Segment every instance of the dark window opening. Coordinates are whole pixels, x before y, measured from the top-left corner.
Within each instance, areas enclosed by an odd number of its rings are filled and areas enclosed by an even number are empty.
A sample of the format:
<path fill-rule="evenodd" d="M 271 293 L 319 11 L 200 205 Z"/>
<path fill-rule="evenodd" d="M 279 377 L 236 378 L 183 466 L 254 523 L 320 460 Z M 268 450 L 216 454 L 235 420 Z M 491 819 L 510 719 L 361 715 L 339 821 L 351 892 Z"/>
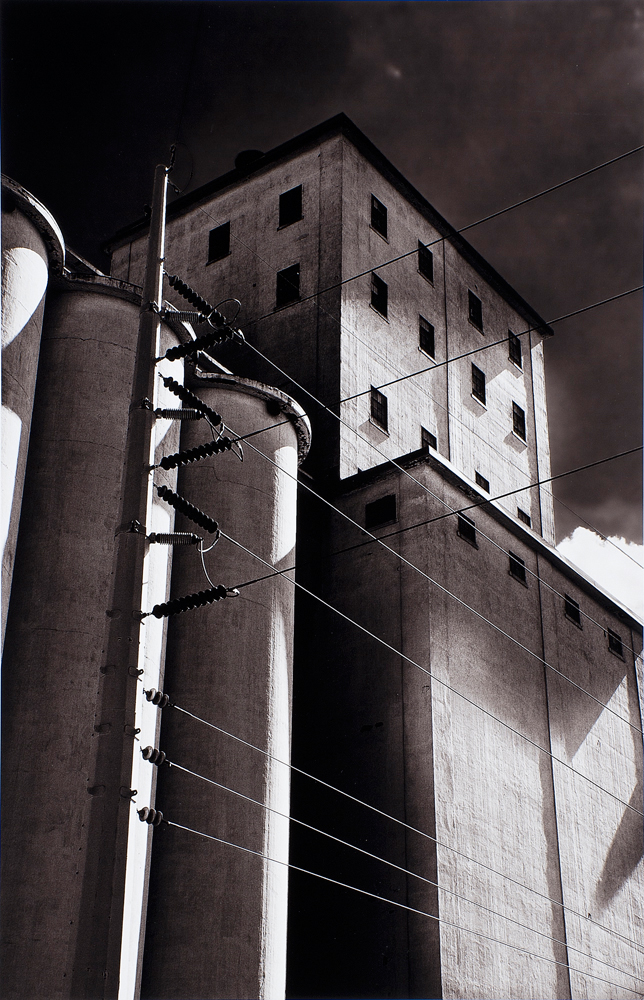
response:
<path fill-rule="evenodd" d="M 523 510 L 517 507 L 517 515 L 518 519 L 525 523 L 529 527 L 531 527 L 531 518 L 529 514 Z"/>
<path fill-rule="evenodd" d="M 375 196 L 371 195 L 371 227 L 386 239 L 387 237 L 387 209 Z"/>
<path fill-rule="evenodd" d="M 472 545 L 477 548 L 475 522 L 465 515 L 459 514 L 458 517 L 458 533 L 461 537 Z"/>
<path fill-rule="evenodd" d="M 526 573 L 526 568 L 524 560 L 510 552 L 509 553 L 509 574 L 527 586 Z"/>
<path fill-rule="evenodd" d="M 365 505 L 365 527 L 369 529 L 397 521 L 396 496 L 392 494 L 384 496 Z"/>
<path fill-rule="evenodd" d="M 511 331 L 508 331 L 509 359 L 520 368 L 522 368 L 522 351 L 520 338 Z"/>
<path fill-rule="evenodd" d="M 423 448 L 430 447 L 435 450 L 437 450 L 437 440 L 436 436 L 423 427 L 421 425 L 421 445 Z"/>
<path fill-rule="evenodd" d="M 483 330 L 482 315 L 482 305 L 481 301 L 472 291 L 468 291 L 468 302 L 469 320 L 481 331 Z"/>
<path fill-rule="evenodd" d="M 374 273 L 371 274 L 371 304 L 382 316 L 387 317 L 388 297 L 388 285 Z"/>
<path fill-rule="evenodd" d="M 422 350 L 431 357 L 435 358 L 435 333 L 434 326 L 426 320 L 423 316 L 419 316 L 419 345 Z"/>
<path fill-rule="evenodd" d="M 383 430 L 388 431 L 388 402 L 387 397 L 372 386 L 371 389 L 371 414 L 372 420 L 380 426 Z"/>
<path fill-rule="evenodd" d="M 418 269 L 421 274 L 431 282 L 433 283 L 433 253 L 420 241 L 418 241 Z"/>
<path fill-rule="evenodd" d="M 485 373 L 472 363 L 472 395 L 482 403 L 485 404 L 486 398 Z"/>
<path fill-rule="evenodd" d="M 230 254 L 230 222 L 227 222 L 209 231 L 208 263 L 219 260 Z"/>
<path fill-rule="evenodd" d="M 475 478 L 476 484 L 484 490 L 489 493 L 490 491 L 490 485 L 488 480 L 484 477 L 477 471 L 475 473 Z"/>
<path fill-rule="evenodd" d="M 580 628 L 582 627 L 581 623 L 580 608 L 579 604 L 567 595 L 564 596 L 564 608 L 565 616 Z"/>
<path fill-rule="evenodd" d="M 300 185 L 280 195 L 279 198 L 279 227 L 288 226 L 302 218 L 302 186 Z"/>
<path fill-rule="evenodd" d="M 608 640 L 608 647 L 610 651 L 623 658 L 623 646 L 622 641 L 619 635 L 610 629 L 607 630 Z"/>
<path fill-rule="evenodd" d="M 526 432 L 525 413 L 523 409 L 513 402 L 513 432 L 524 441 L 526 440 Z"/>
<path fill-rule="evenodd" d="M 298 263 L 277 272 L 276 289 L 276 308 L 283 306 L 300 299 L 300 264 Z"/>

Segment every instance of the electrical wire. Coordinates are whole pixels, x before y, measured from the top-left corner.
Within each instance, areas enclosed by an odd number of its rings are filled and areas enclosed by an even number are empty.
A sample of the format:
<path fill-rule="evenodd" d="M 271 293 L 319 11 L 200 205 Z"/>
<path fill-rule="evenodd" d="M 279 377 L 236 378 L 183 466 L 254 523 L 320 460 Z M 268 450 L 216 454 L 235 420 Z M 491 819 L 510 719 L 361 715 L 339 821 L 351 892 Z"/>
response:
<path fill-rule="evenodd" d="M 554 672 L 605 709 L 613 714 L 641 735 L 642 731 L 579 685 L 537 654 L 530 650 L 517 639 L 463 601 L 433 578 L 382 541 L 382 537 L 376 536 L 360 525 L 349 516 L 315 491 L 279 465 L 253 445 L 249 443 L 249 447 L 274 466 L 296 481 L 301 486 L 316 497 L 327 506 L 365 534 L 370 536 L 369 542 L 377 541 L 386 550 L 390 552 L 399 560 L 460 604 L 494 629 L 502 634 Z M 495 543 L 505 554 L 509 555 L 508 551 Z M 565 595 L 561 595 L 558 591 L 553 591 L 559 596 L 565 599 Z M 369 543 L 370 542 L 357 543 L 355 547 Z M 537 577 L 544 585 L 549 586 L 541 578 Z M 595 622 L 598 627 L 605 631 L 599 623 Z M 290 572 L 290 569 L 281 572 Z M 448 515 L 440 515 L 443 517 Z"/>
<path fill-rule="evenodd" d="M 501 725 L 529 744 L 612 798 L 621 805 L 638 815 L 644 818 L 644 813 L 623 800 L 546 749 L 471 699 L 432 672 L 338 609 L 300 583 L 285 575 L 291 570 L 275 571 L 293 585 L 351 624 L 414 667 L 485 715 Z M 267 561 L 235 539 L 223 532 L 221 536 L 268 567 L 275 569 Z M 641 735 L 641 731 L 627 720 L 608 709 L 631 728 Z M 592 700 L 597 701 L 591 694 Z"/>
<path fill-rule="evenodd" d="M 560 907 L 564 911 L 585 921 L 592 922 L 593 926 L 619 938 L 636 949 L 644 953 L 644 946 L 626 937 L 613 929 L 592 920 L 585 914 L 575 910 L 562 902 L 518 881 L 510 876 L 462 852 L 433 836 L 380 809 L 286 761 L 282 760 L 265 750 L 200 717 L 186 709 L 170 701 L 168 706 L 213 730 L 259 753 L 294 772 L 315 782 L 325 788 L 340 795 L 357 804 L 434 843 L 438 846 L 478 866 L 532 894 Z"/>
<path fill-rule="evenodd" d="M 418 915 L 425 916 L 441 924 L 522 953 L 539 960 L 565 968 L 569 971 L 605 983 L 618 989 L 630 990 L 638 996 L 644 995 L 629 987 L 620 985 L 582 970 L 573 968 L 569 964 L 541 956 L 528 950 L 475 930 L 463 926 L 430 913 L 376 894 L 282 860 L 273 858 L 260 852 L 186 826 L 164 818 L 163 822 L 169 826 L 177 828 L 223 845 L 232 847 L 243 852 L 283 866 L 295 871 L 315 877 L 327 882 Z M 630 973 L 621 973 L 630 977 Z"/>
<path fill-rule="evenodd" d="M 561 945 L 568 951 L 572 951 L 593 962 L 597 962 L 618 973 L 626 975 L 644 984 L 644 978 L 618 968 L 610 963 L 595 957 L 563 941 L 513 918 L 421 875 L 323 830 L 268 805 L 261 801 L 179 764 L 165 756 L 163 763 L 171 768 L 175 768 L 202 781 L 255 805 L 264 810 L 358 852 L 376 861 L 434 887 L 447 894 L 481 909 L 494 916 L 499 917 L 552 943 Z"/>

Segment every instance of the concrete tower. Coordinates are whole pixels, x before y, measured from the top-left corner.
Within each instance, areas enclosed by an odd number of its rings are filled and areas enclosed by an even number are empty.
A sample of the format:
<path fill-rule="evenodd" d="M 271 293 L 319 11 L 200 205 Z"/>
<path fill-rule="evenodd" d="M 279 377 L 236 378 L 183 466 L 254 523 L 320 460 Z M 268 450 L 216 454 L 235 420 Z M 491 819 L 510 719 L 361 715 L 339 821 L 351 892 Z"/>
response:
<path fill-rule="evenodd" d="M 313 419 L 313 448 L 302 468 L 297 549 L 298 581 L 328 605 L 302 592 L 297 596 L 293 760 L 299 768 L 354 796 L 354 802 L 296 775 L 291 814 L 372 856 L 293 825 L 291 863 L 354 888 L 343 888 L 298 871 L 290 872 L 289 995 L 341 997 L 635 997 L 642 989 L 642 811 L 641 624 L 555 551 L 553 501 L 547 485 L 523 488 L 550 476 L 543 348 L 552 330 L 342 114 L 265 154 L 242 154 L 233 171 L 174 202 L 169 208 L 168 269 L 180 271 L 207 298 L 238 297 L 251 347 L 235 357 L 235 373 L 274 383 L 297 398 Z M 140 222 L 111 243 L 113 276 L 140 282 L 145 225 Z"/>

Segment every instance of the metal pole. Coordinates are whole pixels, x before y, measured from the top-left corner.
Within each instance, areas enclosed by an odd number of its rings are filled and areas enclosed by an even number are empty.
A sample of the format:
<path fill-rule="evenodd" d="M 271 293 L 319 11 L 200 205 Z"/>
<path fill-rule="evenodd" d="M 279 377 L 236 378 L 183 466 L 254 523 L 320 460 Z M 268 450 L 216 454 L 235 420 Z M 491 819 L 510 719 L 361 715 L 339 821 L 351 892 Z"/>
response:
<path fill-rule="evenodd" d="M 117 1000 L 118 990 L 129 815 L 132 807 L 129 791 L 135 742 L 134 720 L 137 689 L 136 673 L 141 629 L 140 615 L 145 543 L 140 534 L 128 529 L 136 522 L 145 527 L 151 502 L 152 479 L 151 462 L 153 414 L 140 405 L 143 398 L 154 398 L 155 360 L 159 353 L 160 309 L 162 304 L 165 219 L 168 168 L 158 164 L 155 173 L 146 267 L 127 435 L 120 528 L 115 540 L 113 567 L 113 607 L 107 611 L 108 624 L 97 703 L 97 714 L 111 722 L 110 734 L 101 737 L 93 782 L 96 787 L 104 786 L 104 793 L 93 799 L 90 843 L 79 946 L 76 955 L 74 996 Z"/>

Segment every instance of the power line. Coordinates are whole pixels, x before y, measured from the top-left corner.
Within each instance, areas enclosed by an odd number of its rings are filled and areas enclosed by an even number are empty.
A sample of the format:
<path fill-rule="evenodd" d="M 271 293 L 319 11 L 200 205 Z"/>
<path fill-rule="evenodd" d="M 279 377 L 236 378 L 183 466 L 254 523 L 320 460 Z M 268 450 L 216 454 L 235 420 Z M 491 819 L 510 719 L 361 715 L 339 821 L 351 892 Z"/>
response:
<path fill-rule="evenodd" d="M 374 387 L 379 390 L 450 364 L 489 349 L 493 347 L 508 343 L 508 336 L 501 339 L 434 364 L 418 371 L 404 375 L 390 381 Z M 560 322 L 631 294 L 642 289 L 644 285 L 640 285 L 592 304 L 573 311 L 549 321 L 549 325 Z M 341 399 L 338 403 L 344 403 L 371 393 L 371 388 Z M 519 337 L 524 336 L 537 329 L 531 327 L 515 335 Z"/>
<path fill-rule="evenodd" d="M 450 921 L 427 912 L 376 894 L 282 860 L 273 858 L 260 852 L 194 829 L 164 818 L 163 821 L 168 825 L 246 853 L 320 879 L 327 882 L 418 915 L 427 917 L 441 924 L 522 953 L 539 960 L 565 968 L 572 972 L 606 983 L 618 989 L 631 989 L 638 997 L 644 995 L 629 987 L 622 986 L 582 970 L 572 968 L 569 964 L 541 956 L 520 947 Z M 634 979 L 629 972 L 621 972 Z"/>
<path fill-rule="evenodd" d="M 591 919 L 584 914 L 573 909 L 562 902 L 520 882 L 513 878 L 472 857 L 429 834 L 333 785 L 292 764 L 208 721 L 173 702 L 167 702 L 169 707 L 253 750 L 324 787 L 420 836 L 431 841 L 440 847 L 516 885 L 520 888 L 562 908 L 562 910 L 588 922 Z M 614 930 L 593 920 L 593 926 L 619 938 L 636 949 L 643 950 L 642 946 Z"/>
<path fill-rule="evenodd" d="M 319 602 L 327 608 L 404 660 L 485 715 L 489 717 L 555 761 L 608 795 L 620 804 L 640 816 L 644 817 L 644 813 L 637 809 L 568 764 L 510 725 L 481 706 L 411 658 L 310 590 L 300 583 L 285 575 L 291 570 L 277 571 L 277 575 L 282 575 L 290 583 Z M 265 565 L 274 569 L 268 562 L 238 541 L 222 531 L 221 536 Z M 641 736 L 641 730 L 603 704 L 583 689 L 580 689 L 626 724 Z M 537 654 L 531 654 L 548 666 Z M 563 679 L 568 679 L 562 674 Z"/>
<path fill-rule="evenodd" d="M 552 943 L 561 945 L 569 951 L 575 952 L 592 961 L 597 961 L 601 964 L 619 973 L 624 971 L 601 959 L 595 958 L 591 955 L 553 936 L 528 925 L 436 882 L 312 825 L 250 796 L 183 766 L 166 757 L 162 763 L 181 771 L 257 806 L 264 810 L 358 852 L 406 875 L 417 879 L 446 893 L 502 919 L 506 920 Z M 644 983 L 644 979 L 631 973 L 624 973 L 634 979 Z"/>
<path fill-rule="evenodd" d="M 398 534 L 415 527 L 419 527 L 455 513 L 460 514 L 462 510 L 452 510 L 446 514 L 440 515 L 433 519 L 395 531 L 385 535 L 375 536 L 365 528 L 358 524 L 344 512 L 337 507 L 306 484 L 297 479 L 297 476 L 293 475 L 273 461 L 269 456 L 262 452 L 252 444 L 248 446 L 266 460 L 298 483 L 303 488 L 313 495 L 323 503 L 350 523 L 361 531 L 361 533 L 369 535 L 369 539 L 333 553 L 335 555 L 361 547 L 374 541 L 380 542 L 385 549 L 393 554 L 397 558 L 455 600 L 462 604 L 462 601 L 414 564 L 407 560 L 399 553 L 382 542 L 383 538 Z M 517 639 L 507 633 L 501 628 L 471 607 L 465 604 L 465 607 L 492 627 L 505 635 L 522 648 L 537 658 L 548 667 L 569 681 L 573 686 L 577 687 L 592 699 L 597 701 L 592 694 L 579 686 L 569 678 L 536 654 L 529 650 Z M 526 566 L 525 568 L 527 572 L 541 582 L 550 590 L 564 600 L 566 596 L 562 594 Z M 510 557 L 510 553 L 499 544 L 483 532 L 479 533 L 503 552 Z M 605 634 L 606 628 L 585 612 L 584 616 L 598 627 Z M 487 504 L 496 497 L 489 500 L 485 500 L 478 504 L 470 506 L 477 506 Z M 616 713 L 617 717 L 631 725 L 623 717 Z M 612 712 L 612 709 L 600 702 L 602 706 Z M 635 651 L 629 646 L 626 647 L 635 655 Z M 433 498 L 438 499 L 434 494 L 427 490 Z M 250 582 L 239 586 L 249 586 Z M 560 474 L 560 476 L 552 478 L 558 478 L 566 474 Z M 471 509 L 468 507 L 464 508 L 464 510 Z M 291 570 L 281 571 L 284 572 L 290 572 Z M 605 459 L 601 461 L 607 461 L 610 459 Z M 579 469 L 571 471 L 581 471 Z M 529 488 L 528 486 L 521 489 Z M 446 505 L 445 501 L 441 501 Z"/>

